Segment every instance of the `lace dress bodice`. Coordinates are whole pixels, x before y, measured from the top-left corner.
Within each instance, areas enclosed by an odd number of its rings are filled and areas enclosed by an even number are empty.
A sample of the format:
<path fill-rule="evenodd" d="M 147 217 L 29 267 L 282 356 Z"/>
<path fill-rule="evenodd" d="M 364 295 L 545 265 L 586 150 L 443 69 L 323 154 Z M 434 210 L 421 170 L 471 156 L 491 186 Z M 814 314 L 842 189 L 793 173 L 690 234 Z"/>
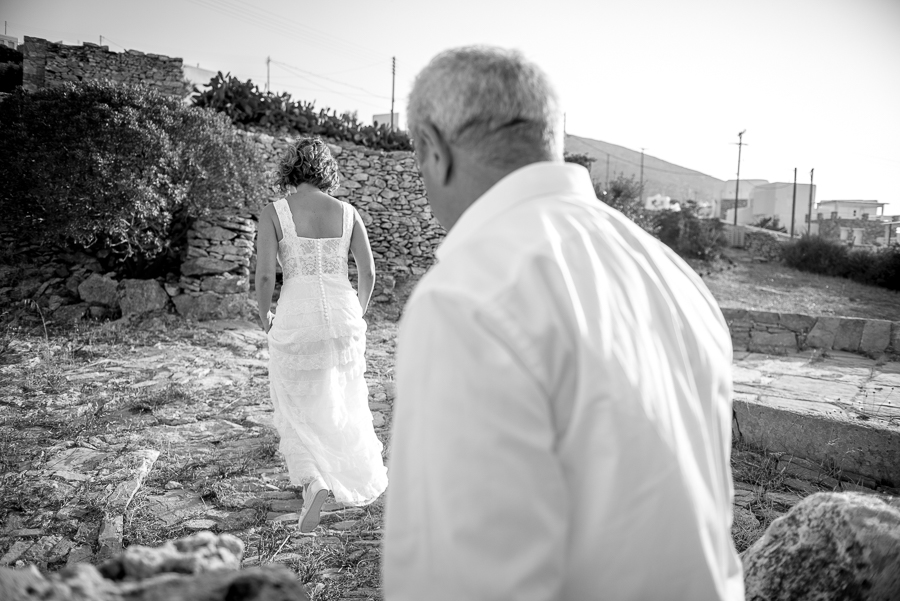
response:
<path fill-rule="evenodd" d="M 292 214 L 286 199 L 279 199 L 274 204 L 283 234 L 282 239 L 278 243 L 278 260 L 282 266 L 283 274 L 285 280 L 301 277 L 313 277 L 323 275 L 340 275 L 348 277 L 348 255 L 353 224 L 353 209 L 346 203 L 342 203 L 342 233 L 341 237 L 325 238 L 307 238 L 297 236 Z"/>

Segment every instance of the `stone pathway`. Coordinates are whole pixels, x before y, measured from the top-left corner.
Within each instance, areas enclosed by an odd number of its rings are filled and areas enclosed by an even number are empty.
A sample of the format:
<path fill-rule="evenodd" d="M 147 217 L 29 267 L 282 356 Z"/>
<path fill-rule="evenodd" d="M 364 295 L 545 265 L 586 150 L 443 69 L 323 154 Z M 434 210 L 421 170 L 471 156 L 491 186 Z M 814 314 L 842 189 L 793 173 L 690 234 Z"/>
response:
<path fill-rule="evenodd" d="M 380 542 L 382 534 L 382 499 L 367 508 L 344 508 L 328 503 L 316 535 L 302 535 L 295 526 L 303 499 L 291 484 L 277 450 L 268 395 L 266 339 L 255 324 L 239 320 L 189 324 L 166 314 L 130 324 L 94 325 L 65 337 L 5 339 L 0 348 L 0 566 L 33 563 L 50 570 L 81 561 L 98 562 L 128 545 L 154 544 L 199 530 L 227 531 L 243 539 L 246 547 L 244 566 L 280 562 L 295 570 L 317 599 L 380 599 Z M 876 366 L 874 361 L 842 355 L 823 359 L 737 354 L 735 366 L 736 398 L 740 401 L 824 405 L 891 426 L 897 417 L 899 364 Z M 773 520 L 806 495 L 819 490 L 850 489 L 862 486 L 809 460 L 786 453 L 765 454 L 738 443 L 732 456 L 736 483 L 734 537 L 741 551 Z M 389 320 L 370 323 L 367 346 L 369 398 L 377 432 L 386 449 L 394 398 L 393 357 L 397 325 Z"/>
<path fill-rule="evenodd" d="M 300 491 L 291 485 L 277 448 L 268 393 L 266 336 L 255 324 L 243 321 L 216 321 L 190 325 L 165 316 L 98 334 L 99 342 L 81 339 L 72 345 L 46 343 L 37 338 L 9 341 L 0 368 L 0 453 L 12 461 L 0 464 L 0 486 L 4 508 L 0 512 L 0 566 L 33 563 L 47 570 L 82 561 L 99 562 L 129 544 L 154 544 L 195 530 L 229 531 L 245 540 L 245 566 L 279 561 L 299 570 L 319 599 L 348 588 L 349 599 L 378 598 L 382 501 L 365 508 L 345 508 L 329 502 L 324 508 L 322 523 L 315 536 L 303 535 L 295 528 L 302 502 Z M 367 380 L 376 432 L 385 443 L 393 397 L 392 371 L 395 324 L 387 322 L 370 325 Z M 29 485 L 17 497 L 15 489 L 28 481 Z"/>

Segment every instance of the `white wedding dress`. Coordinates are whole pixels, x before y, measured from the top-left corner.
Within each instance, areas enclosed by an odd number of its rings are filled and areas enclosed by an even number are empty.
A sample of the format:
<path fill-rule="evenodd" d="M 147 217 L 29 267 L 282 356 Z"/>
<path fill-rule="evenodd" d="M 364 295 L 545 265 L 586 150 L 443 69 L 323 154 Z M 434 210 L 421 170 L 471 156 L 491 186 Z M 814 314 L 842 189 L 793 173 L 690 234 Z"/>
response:
<path fill-rule="evenodd" d="M 274 204 L 283 235 L 278 244 L 278 259 L 282 266 L 284 280 L 273 324 L 268 333 L 270 393 L 274 408 L 274 421 L 280 437 L 280 449 L 285 458 L 292 484 L 307 484 L 321 477 L 340 503 L 358 505 L 371 504 L 387 487 L 387 473 L 382 458 L 382 445 L 375 434 L 368 402 L 368 388 L 364 379 L 366 328 L 357 294 L 350 285 L 347 263 L 355 212 L 349 204 L 343 203 L 342 237 L 313 239 L 298 237 L 288 202 L 282 198 Z"/>

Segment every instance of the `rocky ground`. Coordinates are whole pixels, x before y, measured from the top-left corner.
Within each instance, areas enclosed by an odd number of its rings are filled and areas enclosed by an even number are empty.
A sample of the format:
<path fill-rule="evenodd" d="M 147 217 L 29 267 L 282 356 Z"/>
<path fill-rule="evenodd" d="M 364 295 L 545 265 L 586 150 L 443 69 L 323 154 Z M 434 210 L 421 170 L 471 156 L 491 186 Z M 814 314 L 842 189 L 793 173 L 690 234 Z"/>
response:
<path fill-rule="evenodd" d="M 280 562 L 296 572 L 315 600 L 381 599 L 379 570 L 383 499 L 366 508 L 344 508 L 328 504 L 320 528 L 312 535 L 301 534 L 295 526 L 302 503 L 298 489 L 291 486 L 277 447 L 268 394 L 266 338 L 259 328 L 249 321 L 187 322 L 176 316 L 162 313 L 128 321 L 88 322 L 74 330 L 7 329 L 0 339 L 0 565 L 15 566 L 31 563 L 48 572 L 78 562 L 98 563 L 130 544 L 154 545 L 197 531 L 229 532 L 245 542 L 244 567 Z M 829 488 L 827 481 L 811 482 L 785 473 L 775 456 L 736 446 L 733 456 L 736 494 L 734 535 L 739 551 L 748 547 L 773 519 L 812 492 Z M 378 436 L 387 446 L 394 397 L 393 360 L 397 323 L 383 311 L 370 321 L 367 350 L 370 403 Z"/>

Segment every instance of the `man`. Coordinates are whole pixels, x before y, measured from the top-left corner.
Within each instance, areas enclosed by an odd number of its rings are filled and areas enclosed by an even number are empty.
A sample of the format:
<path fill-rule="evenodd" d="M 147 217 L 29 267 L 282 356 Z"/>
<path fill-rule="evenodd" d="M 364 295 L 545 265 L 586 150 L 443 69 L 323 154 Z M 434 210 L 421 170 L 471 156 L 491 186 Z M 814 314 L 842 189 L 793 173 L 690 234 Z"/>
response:
<path fill-rule="evenodd" d="M 653 599 L 743 599 L 741 567 L 730 536 L 733 491 L 730 472 L 731 342 L 723 317 L 701 280 L 671 251 L 596 198 L 584 167 L 563 163 L 559 105 L 544 73 L 517 53 L 492 48 L 462 48 L 438 55 L 417 77 L 408 104 L 408 124 L 433 213 L 449 231 L 437 253 L 438 261 L 412 294 L 401 325 L 396 369 L 397 393 L 391 455 L 384 558 L 385 595 L 389 601 Z"/>

